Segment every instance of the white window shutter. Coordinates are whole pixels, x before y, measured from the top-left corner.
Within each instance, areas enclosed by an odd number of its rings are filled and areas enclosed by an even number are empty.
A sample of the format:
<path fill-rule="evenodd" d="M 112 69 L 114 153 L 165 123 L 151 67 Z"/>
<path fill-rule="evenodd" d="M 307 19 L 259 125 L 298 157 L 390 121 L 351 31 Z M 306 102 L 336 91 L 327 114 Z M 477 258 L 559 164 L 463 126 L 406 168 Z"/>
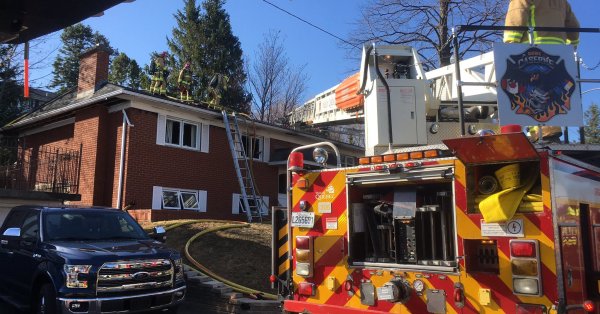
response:
<path fill-rule="evenodd" d="M 240 194 L 235 194 L 235 192 L 232 196 L 232 214 L 237 214 L 241 213 L 239 211 Z"/>
<path fill-rule="evenodd" d="M 200 148 L 201 152 L 208 153 L 209 151 L 209 140 L 210 136 L 209 135 L 210 125 L 206 124 L 202 124 L 201 126 L 202 130 L 201 133 Z"/>
<path fill-rule="evenodd" d="M 198 207 L 199 205 L 198 211 L 202 212 L 206 212 L 207 210 L 207 191 L 199 190 L 198 193 Z"/>
<path fill-rule="evenodd" d="M 166 116 L 164 115 L 160 115 L 159 113 L 157 121 L 157 131 L 156 144 L 159 145 L 164 145 L 165 143 L 166 122 Z"/>
<path fill-rule="evenodd" d="M 161 209 L 162 207 L 162 187 L 158 186 L 153 186 L 152 201 L 152 209 Z"/>
<path fill-rule="evenodd" d="M 270 160 L 270 138 L 266 137 L 264 138 L 263 151 L 263 161 L 265 162 L 269 162 Z"/>

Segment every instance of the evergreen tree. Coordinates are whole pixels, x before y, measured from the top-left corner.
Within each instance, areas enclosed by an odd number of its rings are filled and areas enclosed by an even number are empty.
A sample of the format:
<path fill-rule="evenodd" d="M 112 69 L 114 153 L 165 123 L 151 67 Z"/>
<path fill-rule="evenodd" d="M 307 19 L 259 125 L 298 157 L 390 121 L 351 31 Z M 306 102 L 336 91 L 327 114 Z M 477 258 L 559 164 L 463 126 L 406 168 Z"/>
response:
<path fill-rule="evenodd" d="M 228 76 L 227 90 L 223 93 L 220 104 L 240 112 L 249 112 L 251 96 L 244 89 L 246 78 L 242 56 L 243 52 L 239 40 L 232 32 L 229 16 L 223 8 L 224 0 L 205 0 L 202 4 L 202 11 L 196 4 L 196 0 L 184 0 L 184 8 L 176 13 L 177 26 L 172 30 L 172 38 L 168 39 L 168 44 L 174 60 L 171 64 L 175 73 L 171 77 L 173 86 L 179 70 L 185 62 L 189 61 L 193 77 L 192 88 L 194 98 L 206 102 L 210 101 L 210 96 L 208 92 L 208 85 L 211 79 L 217 74 Z"/>
<path fill-rule="evenodd" d="M 221 104 L 237 111 L 249 113 L 251 97 L 246 91 L 244 87 L 246 83 L 247 77 L 244 69 L 243 54 L 239 40 L 232 32 L 229 15 L 223 8 L 225 0 L 205 0 L 202 5 L 204 12 L 200 19 L 201 38 L 204 38 L 203 47 L 203 60 L 204 66 L 201 71 L 200 82 L 203 89 L 215 74 L 221 74 L 225 75 L 229 78 L 227 90 L 222 96 Z"/>
<path fill-rule="evenodd" d="M 585 139 L 586 143 L 591 144 L 600 144 L 600 110 L 598 104 L 592 103 L 588 110 L 584 113 L 584 125 L 585 123 L 584 131 Z"/>
<path fill-rule="evenodd" d="M 102 45 L 110 49 L 112 55 L 116 54 L 116 50 L 112 49 L 107 38 L 101 34 L 93 31 L 91 27 L 81 24 L 77 24 L 65 28 L 61 36 L 62 46 L 53 64 L 53 78 L 49 87 L 58 88 L 61 93 L 77 85 L 79 68 L 79 58 L 82 53 L 96 45 Z"/>
<path fill-rule="evenodd" d="M 22 100 L 21 96 L 22 92 L 22 88 L 17 82 L 17 68 L 12 62 L 16 47 L 17 46 L 0 44 L 0 127 L 13 120 L 19 116 L 22 112 Z"/>
<path fill-rule="evenodd" d="M 116 84 L 137 89 L 139 89 L 140 85 L 141 74 L 142 70 L 141 69 L 135 60 L 129 58 L 126 54 L 121 52 L 118 56 L 113 59 L 110 66 L 109 81 Z"/>
<path fill-rule="evenodd" d="M 200 10 L 197 6 L 195 0 L 184 0 L 184 6 L 183 11 L 179 10 L 174 16 L 178 26 L 172 29 L 172 39 L 166 39 L 173 58 L 172 67 L 177 73 L 171 76 L 172 78 L 168 84 L 175 87 L 177 83 L 178 70 L 182 68 L 183 64 L 188 61 L 190 62 L 190 68 L 193 74 L 196 74 L 202 66 L 202 44 L 203 40 L 200 38 L 201 34 L 199 27 L 200 21 Z M 197 75 L 192 75 L 192 91 L 195 99 L 203 99 L 201 92 L 198 87 Z"/>

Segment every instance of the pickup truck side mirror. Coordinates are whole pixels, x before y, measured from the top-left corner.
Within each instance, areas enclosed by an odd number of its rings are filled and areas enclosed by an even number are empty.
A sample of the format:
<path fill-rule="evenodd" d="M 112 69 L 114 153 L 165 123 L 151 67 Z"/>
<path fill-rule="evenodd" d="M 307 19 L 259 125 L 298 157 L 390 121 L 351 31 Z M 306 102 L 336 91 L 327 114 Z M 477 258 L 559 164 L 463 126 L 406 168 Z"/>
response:
<path fill-rule="evenodd" d="M 153 232 L 151 236 L 151 238 L 160 242 L 164 243 L 166 240 L 166 231 L 164 227 L 162 226 L 158 226 L 153 228 Z"/>
<path fill-rule="evenodd" d="M 21 234 L 21 229 L 19 228 L 9 228 L 4 231 L 2 235 L 2 239 L 0 241 L 0 245 L 7 248 L 11 249 L 17 247 L 17 241 Z"/>
<path fill-rule="evenodd" d="M 3 236 L 8 237 L 20 237 L 21 233 L 21 229 L 19 228 L 9 228 L 4 231 Z"/>

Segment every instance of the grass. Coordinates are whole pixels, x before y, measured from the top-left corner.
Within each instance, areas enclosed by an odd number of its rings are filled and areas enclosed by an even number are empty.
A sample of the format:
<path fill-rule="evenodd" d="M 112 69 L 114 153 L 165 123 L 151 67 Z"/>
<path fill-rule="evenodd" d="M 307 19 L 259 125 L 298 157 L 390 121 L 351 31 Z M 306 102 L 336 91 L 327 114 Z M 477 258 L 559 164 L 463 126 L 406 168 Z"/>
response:
<path fill-rule="evenodd" d="M 271 263 L 271 225 L 267 223 L 253 223 L 247 228 L 237 228 L 206 234 L 196 239 L 190 246 L 190 255 L 200 263 L 212 271 L 226 279 L 241 285 L 268 293 L 276 293 L 270 287 L 269 279 Z M 184 225 L 167 231 L 167 245 L 182 252 L 187 241 L 195 234 L 207 228 L 225 225 L 226 223 L 203 222 Z M 158 225 L 167 226 L 183 221 L 158 222 L 142 225 L 147 231 Z"/>

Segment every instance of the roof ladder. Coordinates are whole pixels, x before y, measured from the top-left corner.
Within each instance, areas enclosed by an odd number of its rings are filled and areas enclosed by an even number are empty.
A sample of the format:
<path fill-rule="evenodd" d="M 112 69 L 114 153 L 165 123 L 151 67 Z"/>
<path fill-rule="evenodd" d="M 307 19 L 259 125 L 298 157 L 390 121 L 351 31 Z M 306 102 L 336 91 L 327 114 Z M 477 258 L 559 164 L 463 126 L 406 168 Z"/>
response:
<path fill-rule="evenodd" d="M 248 222 L 252 222 L 253 218 L 255 218 L 262 223 L 262 216 L 261 209 L 264 204 L 262 197 L 257 195 L 252 171 L 249 166 L 250 165 L 245 146 L 242 140 L 242 135 L 239 130 L 237 117 L 235 113 L 229 114 L 224 110 L 222 112 L 224 123 L 237 177 L 240 187 L 240 200 L 242 203 L 242 209 L 246 214 L 248 218 Z"/>

